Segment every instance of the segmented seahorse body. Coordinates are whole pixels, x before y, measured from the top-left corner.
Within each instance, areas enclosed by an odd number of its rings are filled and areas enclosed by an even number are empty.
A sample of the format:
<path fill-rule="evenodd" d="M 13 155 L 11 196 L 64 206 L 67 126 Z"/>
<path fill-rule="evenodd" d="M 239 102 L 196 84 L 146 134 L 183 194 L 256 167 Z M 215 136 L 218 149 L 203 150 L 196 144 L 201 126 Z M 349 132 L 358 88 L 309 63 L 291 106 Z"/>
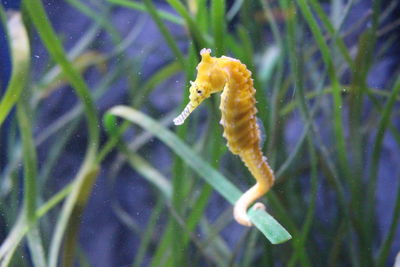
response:
<path fill-rule="evenodd" d="M 253 202 L 265 194 L 270 188 L 274 181 L 274 175 L 260 149 L 260 141 L 261 137 L 259 128 L 256 119 L 257 110 L 255 106 L 255 91 L 250 71 L 239 60 L 224 56 L 220 58 L 210 57 L 211 49 L 204 49 L 200 52 L 202 59 L 197 68 L 198 74 L 195 82 L 191 82 L 190 93 L 190 101 L 184 110 L 174 121 L 176 125 L 182 124 L 189 115 L 204 99 L 208 98 L 211 94 L 222 90 L 220 108 L 222 115 L 220 123 L 224 129 L 223 136 L 226 138 L 228 147 L 233 154 L 238 154 L 257 182 L 257 183 L 242 195 L 236 203 L 234 207 L 234 216 L 237 222 L 246 226 L 252 226 L 247 214 L 247 209 Z M 266 208 L 260 203 L 256 203 L 256 208 Z"/>

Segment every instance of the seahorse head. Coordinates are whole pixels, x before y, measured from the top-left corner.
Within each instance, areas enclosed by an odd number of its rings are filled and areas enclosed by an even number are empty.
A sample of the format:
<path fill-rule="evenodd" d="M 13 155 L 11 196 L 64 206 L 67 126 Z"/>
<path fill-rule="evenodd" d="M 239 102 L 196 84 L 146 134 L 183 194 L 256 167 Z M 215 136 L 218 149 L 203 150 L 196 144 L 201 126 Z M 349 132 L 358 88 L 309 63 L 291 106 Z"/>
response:
<path fill-rule="evenodd" d="M 201 102 L 210 97 L 211 94 L 223 90 L 227 80 L 227 74 L 223 67 L 219 64 L 221 59 L 211 56 L 211 49 L 203 48 L 200 53 L 201 57 L 201 61 L 197 67 L 197 76 L 195 81 L 190 83 L 190 93 L 189 97 L 190 101 L 180 115 L 174 119 L 175 125 L 181 125 L 194 109 L 196 109 L 201 103 Z"/>

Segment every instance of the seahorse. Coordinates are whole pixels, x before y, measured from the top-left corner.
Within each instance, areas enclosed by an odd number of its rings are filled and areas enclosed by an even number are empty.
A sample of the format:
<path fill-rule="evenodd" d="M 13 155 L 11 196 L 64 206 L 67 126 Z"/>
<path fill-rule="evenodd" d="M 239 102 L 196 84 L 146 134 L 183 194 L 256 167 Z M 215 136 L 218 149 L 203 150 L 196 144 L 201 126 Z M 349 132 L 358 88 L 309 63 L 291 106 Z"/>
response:
<path fill-rule="evenodd" d="M 259 198 L 269 191 L 275 180 L 273 172 L 266 160 L 260 148 L 260 142 L 261 136 L 259 127 L 256 120 L 256 116 L 257 110 L 255 106 L 255 90 L 251 73 L 246 66 L 236 59 L 225 56 L 219 58 L 211 56 L 211 49 L 204 49 L 200 51 L 201 60 L 197 67 L 197 76 L 194 82 L 191 81 L 189 100 L 190 100 L 180 115 L 174 119 L 174 125 L 181 125 L 194 109 L 198 107 L 202 101 L 208 98 L 212 94 L 222 91 L 221 97 L 220 108 L 222 115 L 220 123 L 224 129 L 223 135 L 227 142 L 227 146 L 232 153 L 239 156 L 256 180 L 256 184 L 244 193 L 237 201 L 234 206 L 233 214 L 236 221 L 245 226 L 253 226 L 247 214 L 247 208 Z M 265 209 L 265 206 L 259 202 L 253 206 L 258 209 Z"/>

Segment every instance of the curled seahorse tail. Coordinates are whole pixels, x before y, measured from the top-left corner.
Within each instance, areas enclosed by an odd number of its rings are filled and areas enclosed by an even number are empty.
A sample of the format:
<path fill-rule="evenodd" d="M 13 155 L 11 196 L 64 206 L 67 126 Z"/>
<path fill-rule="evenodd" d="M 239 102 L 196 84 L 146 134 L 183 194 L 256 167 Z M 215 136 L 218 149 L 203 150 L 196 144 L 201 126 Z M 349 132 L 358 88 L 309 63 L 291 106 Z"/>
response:
<path fill-rule="evenodd" d="M 239 199 L 235 204 L 234 209 L 234 216 L 236 221 L 243 225 L 248 226 L 252 225 L 247 215 L 247 210 L 251 204 L 255 202 L 259 198 L 269 191 L 273 184 L 275 179 L 273 173 L 261 151 L 258 147 L 251 149 L 240 154 L 242 160 L 248 168 L 254 177 L 257 181 L 257 183 L 242 195 Z M 258 208 L 264 208 L 264 206 L 260 203 L 256 203 Z"/>
<path fill-rule="evenodd" d="M 258 199 L 266 193 L 265 187 L 260 186 L 260 183 L 257 183 L 253 186 L 242 195 L 235 204 L 234 206 L 234 210 L 233 214 L 236 221 L 241 224 L 248 227 L 252 226 L 252 224 L 247 214 L 248 207 Z M 261 203 L 259 202 L 255 204 L 259 208 L 265 209 L 265 206 Z"/>

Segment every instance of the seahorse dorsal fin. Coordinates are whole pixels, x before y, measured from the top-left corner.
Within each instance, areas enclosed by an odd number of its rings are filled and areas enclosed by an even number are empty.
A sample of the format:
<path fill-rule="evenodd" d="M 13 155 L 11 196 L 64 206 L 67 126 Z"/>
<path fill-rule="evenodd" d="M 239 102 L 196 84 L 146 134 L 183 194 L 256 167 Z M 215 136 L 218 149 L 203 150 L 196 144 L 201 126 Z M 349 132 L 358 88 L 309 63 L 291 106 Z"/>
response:
<path fill-rule="evenodd" d="M 202 58 L 203 61 L 209 61 L 207 60 L 211 59 L 211 49 L 207 48 L 203 48 L 200 52 L 200 54 Z"/>

